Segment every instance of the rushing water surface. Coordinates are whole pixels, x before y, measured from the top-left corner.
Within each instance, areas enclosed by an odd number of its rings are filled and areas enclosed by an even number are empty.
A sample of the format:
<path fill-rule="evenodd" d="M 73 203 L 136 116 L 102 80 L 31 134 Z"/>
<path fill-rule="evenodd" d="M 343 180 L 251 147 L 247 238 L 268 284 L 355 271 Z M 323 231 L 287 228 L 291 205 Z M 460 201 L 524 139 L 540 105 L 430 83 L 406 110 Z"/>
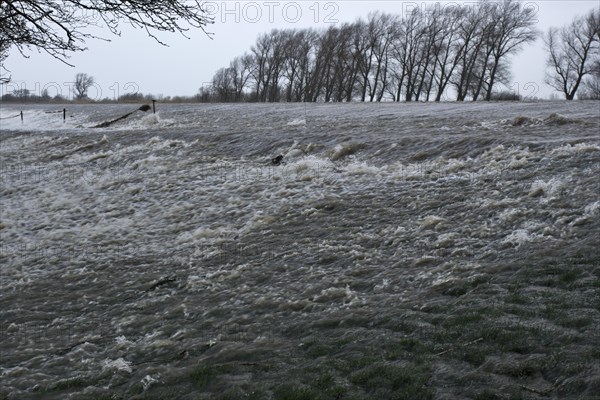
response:
<path fill-rule="evenodd" d="M 600 106 L 598 102 L 422 104 L 330 104 L 158 105 L 157 114 L 139 112 L 107 128 L 90 128 L 133 110 L 140 105 L 67 105 L 67 121 L 62 121 L 62 105 L 1 105 L 1 153 L 0 398 L 98 398 L 102 393 L 141 398 L 169 385 L 175 398 L 212 398 L 210 386 L 195 386 L 184 379 L 196 367 L 213 362 L 244 362 L 247 370 L 230 374 L 222 381 L 223 387 L 282 381 L 288 371 L 309 360 L 300 349 L 309 341 L 330 336 L 355 338 L 340 351 L 340 357 L 394 338 L 392 325 L 434 301 L 446 301 L 435 289 L 456 281 L 503 273 L 507 265 L 533 265 L 544 257 L 558 259 L 576 254 L 598 255 L 600 224 Z M 278 366 L 273 370 L 251 370 L 260 362 Z M 283 154 L 283 165 L 271 166 L 270 159 Z M 444 399 L 444 391 L 438 387 L 433 393 Z M 23 110 L 25 121 L 13 117 Z"/>

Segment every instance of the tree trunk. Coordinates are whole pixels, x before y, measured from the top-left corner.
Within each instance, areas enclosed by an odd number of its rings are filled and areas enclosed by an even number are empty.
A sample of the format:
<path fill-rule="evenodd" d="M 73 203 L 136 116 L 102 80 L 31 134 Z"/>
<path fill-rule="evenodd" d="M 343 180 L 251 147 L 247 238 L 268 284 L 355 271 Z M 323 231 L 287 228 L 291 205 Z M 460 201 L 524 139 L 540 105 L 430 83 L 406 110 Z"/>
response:
<path fill-rule="evenodd" d="M 486 101 L 490 101 L 491 99 L 495 77 L 497 71 L 497 67 L 499 62 L 499 57 L 495 57 L 494 62 L 494 64 L 492 70 L 490 74 L 490 79 L 488 88 L 485 99 Z"/>

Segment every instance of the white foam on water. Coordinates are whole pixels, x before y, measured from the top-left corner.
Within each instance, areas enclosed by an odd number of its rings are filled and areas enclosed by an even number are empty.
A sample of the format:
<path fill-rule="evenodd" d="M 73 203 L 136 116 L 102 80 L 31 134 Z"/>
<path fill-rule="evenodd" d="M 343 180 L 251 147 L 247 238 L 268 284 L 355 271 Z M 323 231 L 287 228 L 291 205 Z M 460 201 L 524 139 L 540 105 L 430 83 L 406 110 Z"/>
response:
<path fill-rule="evenodd" d="M 504 245 L 509 245 L 519 247 L 527 243 L 535 241 L 540 235 L 532 234 L 528 230 L 524 229 L 517 229 L 512 232 L 504 237 L 500 242 Z"/>
<path fill-rule="evenodd" d="M 386 171 L 382 168 L 377 167 L 370 165 L 366 162 L 362 161 L 355 161 L 343 166 L 341 170 L 352 176 L 359 175 L 370 175 L 375 176 L 380 175 Z"/>
<path fill-rule="evenodd" d="M 423 217 L 421 221 L 421 226 L 424 228 L 429 228 L 433 229 L 434 228 L 439 224 L 445 221 L 446 220 L 442 217 L 437 216 L 433 215 L 428 215 L 424 217 Z"/>
<path fill-rule="evenodd" d="M 498 217 L 501 221 L 508 222 L 512 222 L 516 221 L 523 216 L 523 211 L 522 209 L 514 208 L 506 208 L 505 210 L 501 211 Z"/>
<path fill-rule="evenodd" d="M 208 288 L 212 287 L 212 282 L 205 276 L 192 275 L 188 275 L 186 283 L 186 289 L 192 292 L 199 292 L 207 289 Z"/>
<path fill-rule="evenodd" d="M 583 143 L 578 143 L 574 145 L 568 144 L 562 145 L 552 150 L 550 154 L 565 155 L 569 155 L 575 153 L 582 153 L 595 152 L 600 151 L 600 145 L 595 144 L 591 143 L 587 143 L 581 142 Z"/>
<path fill-rule="evenodd" d="M 334 179 L 338 178 L 339 174 L 336 170 L 335 165 L 329 160 L 313 155 L 309 155 L 282 166 L 277 170 L 274 171 L 275 177 L 279 177 L 285 181 L 295 181 L 318 180 Z"/>
<path fill-rule="evenodd" d="M 152 385 L 159 382 L 161 376 L 158 372 L 157 374 L 144 376 L 140 382 L 142 385 L 143 391 L 147 391 Z"/>
<path fill-rule="evenodd" d="M 450 233 L 445 233 L 438 236 L 435 242 L 435 247 L 440 248 L 449 248 L 455 246 L 455 245 L 457 241 L 460 236 L 458 233 L 454 232 L 448 232 Z"/>
<path fill-rule="evenodd" d="M 539 179 L 534 181 L 531 185 L 528 196 L 533 197 L 540 196 L 542 195 L 547 198 L 557 197 L 561 195 L 567 184 L 566 179 L 556 178 L 556 177 L 549 180 L 543 180 Z"/>
<path fill-rule="evenodd" d="M 158 114 L 150 114 L 142 117 L 139 121 L 139 125 L 143 127 L 147 127 L 159 124 L 160 122 Z"/>
<path fill-rule="evenodd" d="M 115 342 L 118 344 L 130 344 L 134 343 L 129 340 L 123 335 L 119 336 L 118 335 L 115 339 Z"/>
<path fill-rule="evenodd" d="M 596 201 L 594 202 L 589 204 L 585 206 L 584 211 L 585 214 L 590 216 L 594 216 L 595 215 L 600 214 L 600 201 Z"/>
<path fill-rule="evenodd" d="M 377 291 L 381 291 L 388 288 L 390 285 L 390 280 L 385 278 L 384 277 L 381 283 L 374 286 L 374 289 Z"/>
<path fill-rule="evenodd" d="M 302 118 L 296 118 L 286 124 L 286 125 L 291 126 L 307 125 L 306 124 L 306 120 Z"/>
<path fill-rule="evenodd" d="M 297 159 L 304 156 L 305 154 L 305 152 L 300 149 L 292 149 L 286 153 L 285 156 L 286 161 L 290 160 L 291 159 Z"/>
<path fill-rule="evenodd" d="M 115 360 L 109 359 L 104 360 L 103 365 L 103 369 L 115 369 L 129 373 L 133 372 L 131 365 L 132 363 L 123 359 L 124 358 L 119 358 Z"/>

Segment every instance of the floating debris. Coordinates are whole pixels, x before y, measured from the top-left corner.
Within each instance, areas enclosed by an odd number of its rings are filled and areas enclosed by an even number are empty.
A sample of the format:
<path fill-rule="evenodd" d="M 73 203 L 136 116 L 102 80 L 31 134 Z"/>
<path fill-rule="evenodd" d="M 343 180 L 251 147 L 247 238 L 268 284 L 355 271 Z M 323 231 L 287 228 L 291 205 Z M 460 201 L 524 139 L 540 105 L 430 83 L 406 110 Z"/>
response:
<path fill-rule="evenodd" d="M 128 117 L 138 111 L 142 111 L 145 112 L 150 110 L 151 106 L 147 104 L 143 105 L 137 109 L 122 116 L 116 119 L 110 121 L 104 122 L 95 126 L 92 127 L 94 128 L 102 128 L 107 127 L 115 123 Z"/>

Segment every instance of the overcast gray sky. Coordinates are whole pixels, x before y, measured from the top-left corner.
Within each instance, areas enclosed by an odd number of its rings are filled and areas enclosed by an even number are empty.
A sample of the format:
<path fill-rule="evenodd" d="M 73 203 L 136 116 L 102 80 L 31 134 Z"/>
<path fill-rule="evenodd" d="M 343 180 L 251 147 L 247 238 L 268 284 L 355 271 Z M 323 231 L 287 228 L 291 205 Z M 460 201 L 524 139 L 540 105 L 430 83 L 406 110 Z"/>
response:
<path fill-rule="evenodd" d="M 168 95 L 195 95 L 200 87 L 209 83 L 216 69 L 226 66 L 232 58 L 250 49 L 258 34 L 277 28 L 301 28 L 328 25 L 341 22 L 351 22 L 360 17 L 366 17 L 370 11 L 380 10 L 401 15 L 414 7 L 429 8 L 436 2 L 429 1 L 313 1 L 259 0 L 255 1 L 218 1 L 206 2 L 207 7 L 215 18 L 215 23 L 206 29 L 215 34 L 211 40 L 200 30 L 189 32 L 190 40 L 175 34 L 163 34 L 159 36 L 169 47 L 158 44 L 142 30 L 123 24 L 121 37 L 114 36 L 104 29 L 96 32 L 112 41 L 88 40 L 86 52 L 74 54 L 68 61 L 76 66 L 70 67 L 45 54 L 31 51 L 26 59 L 14 50 L 4 64 L 11 71 L 12 83 L 0 89 L 4 94 L 18 88 L 26 88 L 39 95 L 45 87 L 51 96 L 58 92 L 69 97 L 69 86 L 77 72 L 84 72 L 95 77 L 97 84 L 88 94 L 93 98 L 114 98 L 119 95 L 137 92 Z M 552 91 L 543 81 L 545 56 L 541 38 L 535 43 L 526 47 L 515 57 L 512 64 L 513 80 L 512 89 L 525 96 L 548 97 Z M 564 0 L 528 1 L 522 0 L 522 6 L 536 9 L 538 17 L 538 29 L 545 32 L 550 26 L 562 26 L 600 4 L 600 0 L 568 1 Z M 440 2 L 458 4 L 476 4 L 476 0 L 468 1 Z"/>

